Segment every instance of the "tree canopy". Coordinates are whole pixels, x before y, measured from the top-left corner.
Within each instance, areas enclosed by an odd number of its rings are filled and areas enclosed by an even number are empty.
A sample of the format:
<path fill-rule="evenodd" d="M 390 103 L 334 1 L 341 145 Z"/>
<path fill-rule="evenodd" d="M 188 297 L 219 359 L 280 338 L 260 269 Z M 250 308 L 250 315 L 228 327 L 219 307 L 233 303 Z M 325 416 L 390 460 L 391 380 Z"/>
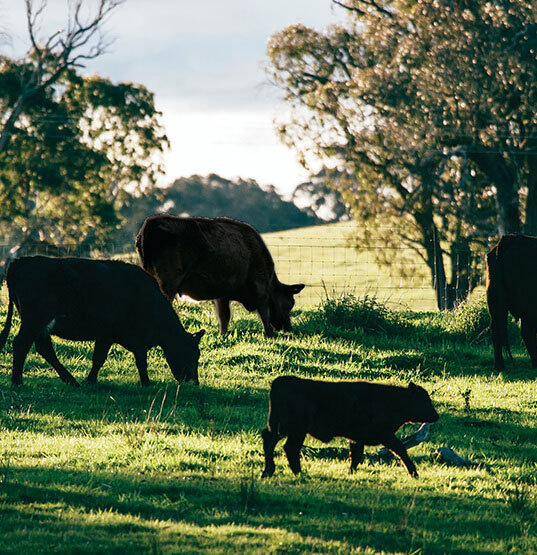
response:
<path fill-rule="evenodd" d="M 38 23 L 47 3 L 42 3 L 36 8 L 31 0 L 26 0 L 30 48 L 21 59 L 0 56 L 0 109 L 3 115 L 0 148 L 0 223 L 5 239 L 19 240 L 35 235 L 53 242 L 77 244 L 104 240 L 120 221 L 119 206 L 130 194 L 153 185 L 160 168 L 160 155 L 167 146 L 167 139 L 160 124 L 160 114 L 155 108 L 153 94 L 143 86 L 130 83 L 114 83 L 103 77 L 82 75 L 78 68 L 84 60 L 98 56 L 106 45 L 101 36 L 101 24 L 109 12 L 119 4 L 121 0 L 97 0 L 95 13 L 86 22 L 81 15 L 82 0 L 73 1 L 67 28 L 46 38 L 38 38 Z"/>
<path fill-rule="evenodd" d="M 144 86 L 129 84 L 115 84 L 104 78 L 82 76 L 69 69 L 57 82 L 56 86 L 44 90 L 25 105 L 10 141 L 0 153 L 0 201 L 2 205 L 0 220 L 4 228 L 20 230 L 25 237 L 35 232 L 57 243 L 79 243 L 86 239 L 103 240 L 119 222 L 118 210 L 124 198 L 137 189 L 152 186 L 160 166 L 158 156 L 166 146 L 167 140 L 159 123 L 159 115 L 154 106 L 153 95 Z M 0 102 L 8 104 L 10 100 L 8 84 L 11 76 L 16 83 L 21 64 L 5 60 L 0 69 Z"/>
<path fill-rule="evenodd" d="M 537 233 L 537 184 L 536 159 L 537 120 L 534 85 L 537 75 L 537 6 L 531 1 L 444 0 L 333 0 L 341 10 L 342 23 L 320 32 L 298 24 L 273 35 L 268 45 L 269 75 L 282 89 L 293 110 L 291 119 L 280 122 L 279 130 L 284 141 L 296 148 L 303 163 L 313 169 L 318 162 L 352 171 L 357 178 L 343 188 L 356 216 L 365 226 L 361 241 L 370 240 L 373 232 L 383 234 L 386 241 L 415 247 L 432 271 L 440 308 L 453 306 L 475 283 L 475 262 L 468 254 L 472 247 L 488 245 L 498 233 L 523 231 Z M 451 277 L 448 281 L 444 267 L 446 255 L 450 259 Z"/>

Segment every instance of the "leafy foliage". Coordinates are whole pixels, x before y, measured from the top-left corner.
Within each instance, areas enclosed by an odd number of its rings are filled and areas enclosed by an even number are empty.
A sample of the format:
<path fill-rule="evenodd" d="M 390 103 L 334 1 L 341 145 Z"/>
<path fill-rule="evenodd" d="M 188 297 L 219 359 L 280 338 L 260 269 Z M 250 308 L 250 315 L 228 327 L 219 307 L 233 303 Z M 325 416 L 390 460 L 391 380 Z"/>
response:
<path fill-rule="evenodd" d="M 134 193 L 152 187 L 160 167 L 159 156 L 168 143 L 159 122 L 160 113 L 155 110 L 153 94 L 142 86 L 130 84 L 116 84 L 99 77 L 84 77 L 70 70 L 57 80 L 55 87 L 43 90 L 40 96 L 25 104 L 22 117 L 16 125 L 16 131 L 4 150 L 0 152 L 0 200 L 3 205 L 0 222 L 7 235 L 17 239 L 35 234 L 56 243 L 78 244 L 85 241 L 103 241 L 120 222 L 119 206 Z M 23 71 L 23 64 L 5 60 L 0 69 L 0 74 L 7 78 Z M 6 85 L 0 91 L 0 101 L 6 106 L 10 101 L 10 86 Z"/>
<path fill-rule="evenodd" d="M 405 244 L 418 250 L 434 276 L 439 308 L 453 308 L 475 285 L 476 261 L 467 255 L 473 245 L 486 246 L 496 231 L 521 231 L 521 213 L 525 213 L 525 232 L 537 232 L 537 178 L 535 173 L 537 125 L 533 88 L 525 85 L 537 79 L 535 19 L 537 7 L 526 0 L 492 4 L 485 0 L 473 2 L 389 1 L 348 0 L 334 3 L 342 7 L 345 21 L 322 32 L 297 24 L 273 35 L 268 45 L 269 75 L 282 87 L 293 116 L 279 125 L 283 141 L 296 148 L 302 162 L 313 169 L 320 162 L 350 171 L 356 178 L 341 186 L 346 201 L 351 204 L 354 217 L 367 224 L 368 231 L 357 240 L 370 243 L 381 238 L 389 245 Z"/>
<path fill-rule="evenodd" d="M 488 339 L 485 333 L 489 331 L 490 323 L 490 318 L 484 296 L 478 296 L 467 300 L 459 305 L 453 312 L 444 319 L 444 330 L 451 335 L 458 336 L 469 342 Z"/>
<path fill-rule="evenodd" d="M 360 329 L 368 333 L 377 333 L 381 332 L 386 333 L 390 331 L 399 324 L 399 319 L 397 313 L 388 308 L 384 303 L 380 302 L 375 298 L 366 295 L 362 297 L 358 298 L 351 295 L 344 295 L 334 299 L 328 299 L 320 305 L 320 317 L 328 328 L 333 328 L 349 330 L 356 330 Z"/>

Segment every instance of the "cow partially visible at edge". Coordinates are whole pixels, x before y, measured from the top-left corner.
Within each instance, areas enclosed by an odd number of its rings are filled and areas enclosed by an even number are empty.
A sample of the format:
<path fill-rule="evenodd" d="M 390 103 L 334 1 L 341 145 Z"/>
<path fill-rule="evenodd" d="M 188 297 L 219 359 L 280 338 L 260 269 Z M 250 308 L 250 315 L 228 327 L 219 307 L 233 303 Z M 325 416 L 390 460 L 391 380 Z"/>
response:
<path fill-rule="evenodd" d="M 199 341 L 205 330 L 192 334 L 186 332 L 173 308 L 161 292 L 156 281 L 139 267 L 119 261 L 35 256 L 16 259 L 9 266 L 6 279 L 9 293 L 9 302 L 6 323 L 0 335 L 0 350 L 4 347 L 10 330 L 14 304 L 18 311 L 21 322 L 20 329 L 13 341 L 13 359 L 12 382 L 16 385 L 22 384 L 23 367 L 30 347 L 35 342 L 36 351 L 54 368 L 65 383 L 78 386 L 77 381 L 59 361 L 54 351 L 50 335 L 78 341 L 95 341 L 91 371 L 87 378 L 88 383 L 95 381 L 113 343 L 117 343 L 133 352 L 142 385 L 150 385 L 147 370 L 147 350 L 157 345 L 161 346 L 172 373 L 177 380 L 198 382 Z"/>
<path fill-rule="evenodd" d="M 166 214 L 157 214 L 146 219 L 136 237 L 136 246 L 143 268 L 156 278 L 165 296 L 172 301 L 176 294 L 188 296 L 196 300 L 214 300 L 221 334 L 226 334 L 231 314 L 230 301 L 238 301 L 249 311 L 257 311 L 261 319 L 266 336 L 272 336 L 275 330 L 291 331 L 290 313 L 295 303 L 294 296 L 304 288 L 304 284 L 287 285 L 280 282 L 276 274 L 272 257 L 260 234 L 249 224 L 227 218 L 180 217 Z"/>
<path fill-rule="evenodd" d="M 271 477 L 275 471 L 274 448 L 280 440 L 287 437 L 284 449 L 292 472 L 296 475 L 301 471 L 300 453 L 305 437 L 309 435 L 325 443 L 336 437 L 349 439 L 350 471 L 354 471 L 363 458 L 364 445 L 383 445 L 400 458 L 412 476 L 417 477 L 417 471 L 402 442 L 394 434 L 404 424 L 410 422 L 436 422 L 439 417 L 426 390 L 412 383 L 407 388 L 397 386 L 360 381 L 348 381 L 332 382 L 299 378 L 292 376 L 280 376 L 274 380 L 271 387 L 267 428 L 262 431 L 265 465 L 262 477 Z"/>
<path fill-rule="evenodd" d="M 504 347 L 512 360 L 509 346 L 507 330 L 507 317 L 510 312 L 516 320 L 521 322 L 521 334 L 530 357 L 533 368 L 537 366 L 537 238 L 524 235 L 510 234 L 503 236 L 500 240 L 490 251 L 487 256 L 487 281 L 486 286 L 487 302 L 491 320 L 491 328 L 495 367 L 497 371 L 505 371 L 505 366 L 502 351 Z"/>

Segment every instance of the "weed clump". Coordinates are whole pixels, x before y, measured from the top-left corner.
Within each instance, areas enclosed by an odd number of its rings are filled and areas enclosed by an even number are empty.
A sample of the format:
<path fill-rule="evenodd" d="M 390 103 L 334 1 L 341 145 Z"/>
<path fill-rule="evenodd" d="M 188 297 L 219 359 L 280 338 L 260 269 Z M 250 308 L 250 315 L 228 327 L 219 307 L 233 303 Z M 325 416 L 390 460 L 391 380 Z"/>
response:
<path fill-rule="evenodd" d="M 352 295 L 345 295 L 335 298 L 327 298 L 315 311 L 309 312 L 306 321 L 301 324 L 305 332 L 321 332 L 327 335 L 341 335 L 341 331 L 354 332 L 361 330 L 367 333 L 384 333 L 393 332 L 405 325 L 400 315 L 375 298 L 366 295 L 358 298 Z"/>
<path fill-rule="evenodd" d="M 460 304 L 457 309 L 450 313 L 446 313 L 442 321 L 444 330 L 446 332 L 453 337 L 464 340 L 470 343 L 474 343 L 481 340 L 485 341 L 488 337 L 487 333 L 490 323 L 490 319 L 484 296 L 479 298 L 467 300 Z"/>

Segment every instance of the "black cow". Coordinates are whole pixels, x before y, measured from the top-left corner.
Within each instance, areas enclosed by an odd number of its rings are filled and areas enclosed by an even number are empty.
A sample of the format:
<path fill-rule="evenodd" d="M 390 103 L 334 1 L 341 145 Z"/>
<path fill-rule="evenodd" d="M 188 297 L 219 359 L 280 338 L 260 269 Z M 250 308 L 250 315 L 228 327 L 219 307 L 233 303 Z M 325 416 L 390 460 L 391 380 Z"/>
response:
<path fill-rule="evenodd" d="M 512 314 L 515 319 L 521 321 L 521 334 L 530 357 L 533 368 L 537 368 L 537 286 L 536 278 L 537 270 L 537 237 L 511 234 L 503 236 L 487 255 L 487 277 L 486 290 L 488 307 L 491 319 L 491 328 L 495 367 L 497 371 L 506 371 L 501 348 L 505 347 L 508 354 L 512 360 L 508 339 L 507 329 L 508 313 Z"/>
<path fill-rule="evenodd" d="M 363 457 L 364 445 L 384 445 L 400 458 L 412 476 L 417 477 L 417 471 L 404 446 L 394 434 L 400 426 L 408 422 L 435 422 L 439 418 L 427 392 L 422 388 L 411 383 L 407 388 L 361 381 L 349 382 L 332 382 L 304 379 L 292 376 L 281 376 L 274 380 L 271 387 L 267 428 L 262 431 L 265 465 L 262 477 L 271 477 L 275 469 L 273 454 L 276 445 L 280 439 L 287 437 L 284 449 L 291 469 L 296 476 L 300 471 L 300 451 L 307 434 L 323 442 L 329 442 L 335 437 L 347 438 L 350 443 L 350 472 L 354 471 Z"/>
<path fill-rule="evenodd" d="M 136 238 L 136 246 L 143 268 L 156 278 L 165 296 L 172 301 L 176 294 L 186 295 L 198 301 L 214 299 L 221 334 L 226 334 L 231 314 L 230 301 L 238 301 L 249 311 L 257 310 L 267 336 L 272 336 L 275 330 L 291 331 L 290 313 L 295 303 L 294 296 L 304 288 L 304 284 L 289 285 L 280 282 L 276 274 L 272 257 L 260 234 L 250 224 L 227 218 L 179 217 L 161 213 L 146 219 Z"/>
<path fill-rule="evenodd" d="M 157 345 L 161 346 L 174 376 L 178 380 L 190 380 L 198 384 L 199 341 L 205 330 L 192 334 L 186 332 L 173 308 L 162 294 L 156 281 L 142 269 L 137 266 L 118 261 L 36 256 L 16 259 L 9 266 L 6 279 L 9 292 L 9 303 L 6 324 L 0 336 L 0 351 L 3 347 L 10 330 L 14 304 L 18 310 L 21 321 L 20 329 L 13 342 L 13 360 L 12 383 L 22 385 L 22 371 L 27 354 L 34 341 L 37 352 L 54 368 L 65 383 L 79 385 L 75 379 L 59 361 L 53 349 L 50 334 L 72 340 L 95 340 L 92 365 L 87 381 L 94 383 L 112 344 L 117 343 L 134 353 L 142 385 L 150 384 L 147 372 L 147 350 Z"/>

